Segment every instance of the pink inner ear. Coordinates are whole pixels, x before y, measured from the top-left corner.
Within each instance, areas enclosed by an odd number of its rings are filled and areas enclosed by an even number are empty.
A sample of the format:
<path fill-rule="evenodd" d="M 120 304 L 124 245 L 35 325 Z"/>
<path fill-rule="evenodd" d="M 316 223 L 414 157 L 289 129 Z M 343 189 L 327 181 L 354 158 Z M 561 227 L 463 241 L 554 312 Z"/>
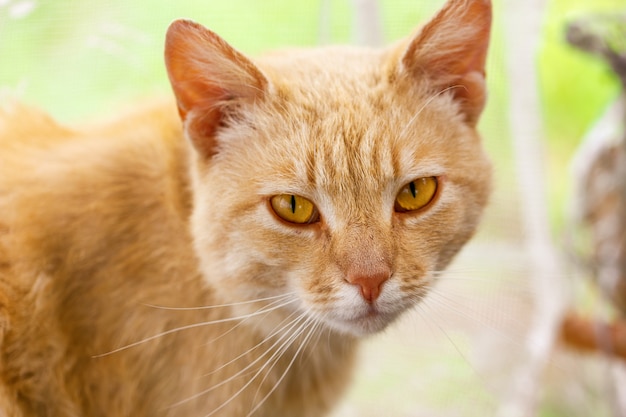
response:
<path fill-rule="evenodd" d="M 212 82 L 210 72 L 217 69 L 205 64 L 206 57 L 213 53 L 210 40 L 211 33 L 201 26 L 193 22 L 183 20 L 174 22 L 168 30 L 166 39 L 165 56 L 165 61 L 168 74 L 178 105 L 181 116 L 184 120 L 189 112 L 199 107 L 210 106 L 212 101 L 220 100 L 224 96 L 225 92 Z"/>
<path fill-rule="evenodd" d="M 165 57 L 166 65 L 172 88 L 176 97 L 179 114 L 182 120 L 187 122 L 186 126 L 187 134 L 193 141 L 194 145 L 201 154 L 211 158 L 215 152 L 215 135 L 217 127 L 222 116 L 219 107 L 215 104 L 225 96 L 225 92 L 218 87 L 209 83 L 207 75 L 201 73 L 201 66 L 193 62 L 202 41 L 202 33 L 196 25 L 190 22 L 174 22 L 168 31 L 166 43 Z M 195 112 L 195 117 L 188 117 L 191 112 Z"/>
<path fill-rule="evenodd" d="M 472 125 L 476 124 L 485 105 L 487 96 L 484 73 L 473 72 L 468 74 L 458 81 L 459 88 L 455 89 L 455 98 L 461 103 L 462 109 L 466 117 L 466 121 Z"/>
<path fill-rule="evenodd" d="M 491 21 L 491 4 L 489 0 L 458 1 L 449 0 L 435 17 L 425 25 L 416 37 L 412 39 L 402 58 L 403 67 L 411 76 L 420 77 L 427 76 L 436 89 L 442 90 L 452 87 L 454 97 L 460 101 L 469 123 L 476 122 L 484 106 L 486 94 L 485 85 L 485 66 L 489 42 Z"/>
<path fill-rule="evenodd" d="M 425 26 L 417 37 L 413 40 L 405 57 L 410 63 L 411 59 L 419 61 L 424 65 L 430 66 L 433 70 L 455 76 L 462 76 L 471 72 L 484 73 L 490 35 L 491 19 L 491 4 L 489 0 L 479 0 L 465 1 L 449 0 L 435 17 Z"/>
<path fill-rule="evenodd" d="M 212 156 L 215 152 L 215 135 L 223 116 L 224 106 L 233 101 L 252 102 L 265 93 L 268 83 L 265 77 L 252 62 L 225 42 L 222 38 L 197 23 L 183 20 L 173 22 L 167 32 L 165 52 L 165 60 L 169 78 L 177 101 L 180 116 L 185 121 L 187 133 L 198 150 L 205 156 Z"/>

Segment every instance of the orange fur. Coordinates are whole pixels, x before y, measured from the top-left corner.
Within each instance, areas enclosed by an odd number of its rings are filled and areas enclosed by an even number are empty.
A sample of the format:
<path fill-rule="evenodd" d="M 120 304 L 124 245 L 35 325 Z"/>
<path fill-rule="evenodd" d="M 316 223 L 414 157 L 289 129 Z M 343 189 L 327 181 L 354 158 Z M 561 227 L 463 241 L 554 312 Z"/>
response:
<path fill-rule="evenodd" d="M 489 1 L 451 1 L 420 34 L 385 50 L 333 47 L 268 55 L 253 62 L 208 30 L 187 21 L 174 22 L 168 34 L 166 60 L 178 107 L 168 100 L 148 105 L 106 123 L 71 129 L 62 127 L 38 111 L 13 103 L 0 112 L 0 411 L 6 416 L 244 416 L 255 409 L 255 416 L 321 416 L 339 399 L 349 380 L 359 336 L 378 332 L 425 295 L 432 281 L 473 234 L 490 191 L 490 167 L 474 125 L 484 105 L 484 60 L 489 30 Z M 437 176 L 441 188 L 431 205 L 415 213 L 394 213 L 394 199 L 401 187 L 416 178 Z M 268 200 L 272 195 L 297 194 L 315 202 L 321 221 L 303 226 L 287 224 L 272 213 Z M 357 274 L 360 280 L 387 273 L 376 300 L 365 300 L 347 277 Z M 449 29 L 465 28 L 467 43 Z M 462 62 L 445 71 L 445 61 Z"/>

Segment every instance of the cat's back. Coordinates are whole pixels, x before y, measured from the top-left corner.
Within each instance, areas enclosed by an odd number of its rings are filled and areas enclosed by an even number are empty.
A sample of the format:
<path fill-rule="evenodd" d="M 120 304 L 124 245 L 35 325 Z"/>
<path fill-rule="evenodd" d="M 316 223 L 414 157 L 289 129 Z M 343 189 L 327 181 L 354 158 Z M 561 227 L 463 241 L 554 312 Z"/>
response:
<path fill-rule="evenodd" d="M 94 168 L 104 163 L 121 167 L 140 170 L 146 167 L 141 165 L 140 149 L 146 153 L 146 157 L 159 157 L 167 159 L 171 156 L 163 153 L 175 152 L 176 148 L 180 148 L 182 135 L 174 104 L 167 100 L 141 104 L 115 118 L 69 128 L 59 123 L 46 113 L 36 108 L 14 101 L 0 106 L 0 171 L 0 192 L 13 191 L 14 181 L 25 181 L 29 178 L 44 182 L 65 175 L 69 168 L 75 173 L 81 169 L 87 169 L 94 178 L 98 173 Z M 21 195 L 33 190 L 20 190 Z M 166 161 L 153 160 L 153 162 L 168 162 Z M 134 161 L 140 164 L 127 164 Z"/>
<path fill-rule="evenodd" d="M 61 259 L 79 249 L 85 253 L 102 251 L 103 239 L 110 240 L 122 233 L 130 233 L 153 218 L 187 210 L 185 147 L 175 107 L 170 101 L 155 101 L 137 106 L 118 118 L 74 128 L 64 127 L 40 110 L 15 102 L 0 106 L 0 277 L 6 282 L 10 270 L 14 276 L 19 263 L 39 272 L 59 267 L 67 259 Z M 34 274 L 18 273 L 20 279 Z"/>
<path fill-rule="evenodd" d="M 14 102 L 0 108 L 0 312 L 14 308 L 16 302 L 25 303 L 22 292 L 35 291 L 42 276 L 71 277 L 74 272 L 67 268 L 115 258 L 113 243 L 154 231 L 146 229 L 157 223 L 162 225 L 178 221 L 176 213 L 187 210 L 185 150 L 175 108 L 170 102 L 158 102 L 140 106 L 116 119 L 77 128 L 64 127 L 39 110 Z"/>
<path fill-rule="evenodd" d="M 25 264 L 24 259 L 41 259 L 43 264 L 47 262 L 46 251 L 36 247 L 35 241 L 43 242 L 42 238 L 51 227 L 44 225 L 52 219 L 61 219 L 65 216 L 59 206 L 64 199 L 60 194 L 69 194 L 71 185 L 67 183 L 69 166 L 68 161 L 72 147 L 79 148 L 81 143 L 88 143 L 88 137 L 81 138 L 79 132 L 61 126 L 44 112 L 16 101 L 11 101 L 0 107 L 0 296 L 4 295 L 3 307 L 10 306 L 11 299 L 16 300 L 15 294 L 7 295 L 10 290 L 33 284 L 24 278 L 30 275 L 19 270 L 19 264 Z M 85 158 L 78 158 L 75 162 L 84 162 Z M 30 240 L 31 245 L 25 244 Z"/>
<path fill-rule="evenodd" d="M 169 101 L 140 106 L 116 119 L 75 128 L 61 126 L 45 113 L 18 103 L 12 103 L 0 109 L 0 234 L 11 235 L 13 253 L 17 242 L 31 240 L 31 247 L 21 247 L 21 257 L 34 250 L 39 257 L 46 257 L 46 248 L 37 245 L 63 241 L 64 248 L 88 221 L 95 233 L 99 222 L 105 228 L 107 218 L 129 216 L 147 204 L 167 203 L 179 208 L 187 204 L 181 190 L 185 190 L 184 146 L 175 108 Z"/>
<path fill-rule="evenodd" d="M 163 270 L 177 276 L 194 277 L 193 263 L 185 257 L 190 251 L 186 227 L 188 208 L 186 150 L 175 106 L 170 102 L 157 102 L 140 106 L 114 120 L 75 128 L 63 127 L 42 112 L 16 103 L 0 109 L 0 409 L 12 416 L 22 416 L 10 409 L 20 403 L 15 398 L 16 393 L 29 398 L 27 403 L 53 407 L 50 398 L 56 398 L 58 410 L 70 411 L 78 403 L 60 391 L 80 372 L 105 372 L 90 361 L 82 365 L 68 357 L 70 350 L 75 358 L 87 358 L 111 348 L 112 333 L 121 338 L 156 331 L 142 321 L 128 326 L 127 335 L 118 326 L 142 304 L 136 298 L 142 296 L 159 301 L 160 289 L 169 277 Z M 117 294 L 117 309 L 106 308 Z M 41 415 L 34 408 L 25 415 Z M 128 369 L 129 365 L 117 364 L 120 369 Z M 69 412 L 80 416 L 80 410 Z"/>
<path fill-rule="evenodd" d="M 150 211 L 162 206 L 181 211 L 187 207 L 185 149 L 175 108 L 171 101 L 157 101 L 136 106 L 116 119 L 69 128 L 61 125 L 43 111 L 13 101 L 0 107 L 0 265 L 14 265 L 17 260 L 26 260 L 31 265 L 48 263 L 59 254 L 54 251 L 66 253 L 76 244 L 86 249 L 104 234 L 114 234 L 115 228 L 124 228 L 124 222 L 138 222 L 137 213 L 144 209 L 143 218 L 150 217 Z M 95 237 L 90 243 L 89 235 Z"/>

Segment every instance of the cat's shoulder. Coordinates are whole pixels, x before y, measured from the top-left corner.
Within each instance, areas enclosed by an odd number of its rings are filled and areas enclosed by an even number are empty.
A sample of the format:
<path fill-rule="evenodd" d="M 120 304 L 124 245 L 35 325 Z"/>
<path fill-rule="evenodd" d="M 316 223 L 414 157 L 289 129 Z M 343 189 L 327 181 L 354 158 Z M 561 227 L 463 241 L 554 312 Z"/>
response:
<path fill-rule="evenodd" d="M 80 142 L 80 145 L 100 143 L 109 145 L 122 144 L 130 145 L 139 142 L 159 144 L 178 140 L 182 136 L 180 123 L 174 102 L 169 98 L 157 98 L 132 103 L 123 109 L 115 111 L 112 117 L 74 124 L 70 127 L 56 121 L 51 115 L 37 107 L 26 104 L 16 99 L 7 99 L 0 107 L 0 146 L 4 156 L 36 149 L 54 150 L 72 142 Z"/>
<path fill-rule="evenodd" d="M 66 180 L 72 185 L 72 179 L 98 178 L 100 174 L 113 174 L 117 171 L 135 171 L 170 164 L 172 158 L 179 158 L 184 146 L 183 136 L 175 105 L 172 101 L 163 99 L 137 104 L 125 111 L 117 112 L 115 117 L 76 125 L 69 127 L 55 121 L 51 116 L 37 108 L 12 100 L 0 106 L 0 192 L 0 196 L 19 190 L 20 194 L 34 192 L 38 187 L 18 188 L 38 182 L 42 184 Z M 151 163 L 144 163 L 148 158 Z"/>
<path fill-rule="evenodd" d="M 175 105 L 169 100 L 154 100 L 147 103 L 141 103 L 113 118 L 66 128 L 42 111 L 16 102 L 0 109 L 0 244 L 5 243 L 6 254 L 0 253 L 0 264 L 17 258 L 32 259 L 35 264 L 46 262 L 46 258 L 65 249 L 73 242 L 79 242 L 84 249 L 87 238 L 94 243 L 118 229 L 136 228 L 153 217 L 164 217 L 164 207 L 182 207 L 187 204 L 186 185 L 186 149 Z"/>

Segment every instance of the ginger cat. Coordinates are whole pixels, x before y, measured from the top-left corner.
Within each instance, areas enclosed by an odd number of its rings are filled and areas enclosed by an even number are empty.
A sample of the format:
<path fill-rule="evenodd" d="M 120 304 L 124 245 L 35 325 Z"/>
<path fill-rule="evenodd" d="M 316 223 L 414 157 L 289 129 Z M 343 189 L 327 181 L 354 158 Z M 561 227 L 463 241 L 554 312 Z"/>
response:
<path fill-rule="evenodd" d="M 14 103 L 3 108 L 0 119 L 0 415 L 11 417 L 40 416 L 198 416 L 324 416 L 339 399 L 349 382 L 359 338 L 382 330 L 426 295 L 435 278 L 473 234 L 490 191 L 490 167 L 475 127 L 485 102 L 485 65 L 492 9 L 489 0 L 452 0 L 414 36 L 383 50 L 343 47 L 290 51 L 250 60 L 211 31 L 189 21 L 174 21 L 167 34 L 165 60 L 177 102 L 156 102 L 104 124 L 72 129 L 62 127 L 42 113 Z"/>

